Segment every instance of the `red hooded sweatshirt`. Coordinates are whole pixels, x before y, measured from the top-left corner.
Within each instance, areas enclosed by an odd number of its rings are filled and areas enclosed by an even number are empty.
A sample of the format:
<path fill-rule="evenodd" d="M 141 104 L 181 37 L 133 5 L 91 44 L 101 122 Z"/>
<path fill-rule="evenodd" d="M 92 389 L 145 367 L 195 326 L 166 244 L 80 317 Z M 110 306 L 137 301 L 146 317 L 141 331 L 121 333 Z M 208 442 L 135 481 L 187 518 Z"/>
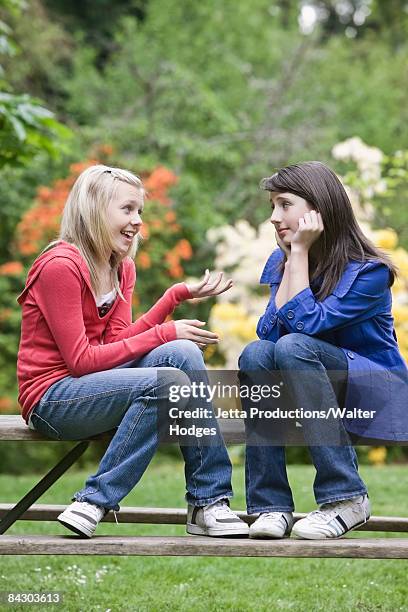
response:
<path fill-rule="evenodd" d="M 140 358 L 158 346 L 177 338 L 174 321 L 164 322 L 166 318 L 181 301 L 192 297 L 185 283 L 179 283 L 169 288 L 151 309 L 136 321 L 132 323 L 131 305 L 136 276 L 135 265 L 131 257 L 124 258 L 119 267 L 120 287 L 126 302 L 117 294 L 113 305 L 102 318 L 99 314 L 91 284 L 89 269 L 83 257 L 74 245 L 62 241 L 36 259 L 28 274 L 25 288 L 17 299 L 22 308 L 22 328 L 17 363 L 17 373 L 19 388 L 18 400 L 22 408 L 22 414 L 27 423 L 31 411 L 49 387 L 57 381 L 67 376 L 78 377 L 95 372 L 111 369 L 133 359 Z"/>

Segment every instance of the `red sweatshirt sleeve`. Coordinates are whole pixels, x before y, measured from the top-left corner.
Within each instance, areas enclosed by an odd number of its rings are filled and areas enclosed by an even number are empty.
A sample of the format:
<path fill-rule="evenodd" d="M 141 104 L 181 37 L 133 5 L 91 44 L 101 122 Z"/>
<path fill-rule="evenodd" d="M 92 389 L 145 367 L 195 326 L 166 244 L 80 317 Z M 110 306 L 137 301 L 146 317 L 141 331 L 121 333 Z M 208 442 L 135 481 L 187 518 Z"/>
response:
<path fill-rule="evenodd" d="M 105 343 L 108 343 L 138 335 L 152 328 L 156 325 L 163 323 L 168 315 L 172 314 L 176 306 L 183 301 L 192 297 L 185 283 L 178 283 L 169 288 L 148 312 L 132 323 L 132 310 L 131 305 L 136 276 L 134 262 L 129 259 L 127 273 L 128 281 L 123 293 L 126 303 L 121 298 L 108 322 L 104 336 Z"/>
<path fill-rule="evenodd" d="M 46 264 L 33 285 L 32 290 L 37 303 L 44 317 L 68 369 L 73 377 L 78 377 L 90 373 L 113 368 L 127 361 L 139 358 L 160 345 L 175 339 L 175 331 L 173 322 L 156 325 L 150 329 L 135 336 L 107 344 L 91 345 L 87 336 L 83 316 L 81 290 L 83 280 L 76 264 L 67 258 L 58 257 L 53 259 Z"/>

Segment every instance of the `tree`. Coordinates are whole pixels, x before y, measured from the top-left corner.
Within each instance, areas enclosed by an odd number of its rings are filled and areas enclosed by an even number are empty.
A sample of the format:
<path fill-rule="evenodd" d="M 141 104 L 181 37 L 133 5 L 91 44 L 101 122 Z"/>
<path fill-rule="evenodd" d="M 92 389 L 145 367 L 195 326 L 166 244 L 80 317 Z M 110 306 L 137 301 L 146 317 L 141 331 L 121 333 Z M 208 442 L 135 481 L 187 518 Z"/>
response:
<path fill-rule="evenodd" d="M 144 20 L 149 0 L 117 0 L 113 2 L 109 0 L 100 0 L 96 2 L 92 0 L 72 0 L 68 3 L 63 0 L 44 0 L 45 5 L 53 16 L 59 18 L 64 24 L 67 30 L 81 30 L 85 35 L 86 43 L 91 45 L 97 52 L 97 64 L 101 67 L 115 49 L 114 34 L 118 21 L 126 15 L 132 16 L 140 21 Z"/>
<path fill-rule="evenodd" d="M 29 186 L 24 184 L 16 191 L 16 187 L 19 183 L 19 171 L 23 168 L 27 169 L 26 178 L 32 178 L 33 168 L 41 157 L 49 166 L 63 154 L 67 152 L 67 147 L 72 135 L 71 131 L 56 119 L 54 113 L 47 109 L 40 100 L 27 93 L 15 93 L 10 77 L 5 72 L 0 64 L 0 147 L 0 261 L 10 256 L 9 245 L 15 226 L 24 207 L 25 195 L 32 196 Z M 13 39 L 13 33 L 10 27 L 5 21 L 6 17 L 12 21 L 20 17 L 25 6 L 23 0 L 0 0 L 0 57 L 8 68 L 20 50 Z"/>
<path fill-rule="evenodd" d="M 359 37 L 367 37 L 372 40 L 379 37 L 386 41 L 389 46 L 395 51 L 400 49 L 405 45 L 408 31 L 408 17 L 406 0 L 349 0 L 345 2 L 341 0 L 306 0 L 303 4 L 314 8 L 316 15 L 316 19 L 320 27 L 322 39 L 328 38 L 334 35 L 344 34 L 350 38 Z"/>
<path fill-rule="evenodd" d="M 0 86 L 3 91 L 0 95 L 0 168 L 6 165 L 13 166 L 20 164 L 27 164 L 37 153 L 46 151 L 50 156 L 58 153 L 58 146 L 56 141 L 68 137 L 69 131 L 55 119 L 53 113 L 41 105 L 40 101 L 27 94 L 15 94 L 0 65 Z M 2 33 L 1 50 L 3 55 L 14 55 L 17 51 L 17 46 L 12 42 L 11 30 L 3 19 L 0 22 L 0 29 Z M 0 16 L 8 11 L 19 14 L 24 5 L 23 0 L 2 0 L 0 7 L 1 11 Z"/>

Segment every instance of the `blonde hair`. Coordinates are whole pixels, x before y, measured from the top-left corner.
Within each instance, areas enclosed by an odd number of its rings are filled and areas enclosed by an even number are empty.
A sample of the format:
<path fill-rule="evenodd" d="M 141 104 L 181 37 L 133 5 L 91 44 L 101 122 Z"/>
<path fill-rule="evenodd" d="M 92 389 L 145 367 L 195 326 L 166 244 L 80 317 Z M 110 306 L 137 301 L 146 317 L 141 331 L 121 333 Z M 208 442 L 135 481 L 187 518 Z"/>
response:
<path fill-rule="evenodd" d="M 89 267 L 91 282 L 95 295 L 98 295 L 101 287 L 101 280 L 97 265 L 106 262 L 109 255 L 114 287 L 122 299 L 125 300 L 119 286 L 118 269 L 121 262 L 124 257 L 114 251 L 114 241 L 107 220 L 107 212 L 110 201 L 114 198 L 119 181 L 127 183 L 138 189 L 142 203 L 145 193 L 142 182 L 136 175 L 126 170 L 98 164 L 88 168 L 79 175 L 70 192 L 64 208 L 58 238 L 47 245 L 42 253 L 55 246 L 62 240 L 77 247 Z M 138 235 L 132 243 L 126 255 L 134 259 L 140 240 Z"/>

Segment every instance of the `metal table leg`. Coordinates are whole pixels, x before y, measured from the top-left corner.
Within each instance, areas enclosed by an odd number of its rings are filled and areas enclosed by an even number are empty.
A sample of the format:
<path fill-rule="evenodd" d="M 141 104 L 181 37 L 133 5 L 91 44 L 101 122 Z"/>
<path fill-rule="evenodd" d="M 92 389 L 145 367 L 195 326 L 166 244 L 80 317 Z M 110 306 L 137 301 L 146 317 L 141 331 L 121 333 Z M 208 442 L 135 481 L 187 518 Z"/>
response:
<path fill-rule="evenodd" d="M 73 465 L 89 446 L 90 441 L 81 441 L 62 458 L 20 501 L 6 514 L 0 522 L 0 534 L 4 534 L 9 527 L 16 522 L 25 511 L 45 492 Z"/>

